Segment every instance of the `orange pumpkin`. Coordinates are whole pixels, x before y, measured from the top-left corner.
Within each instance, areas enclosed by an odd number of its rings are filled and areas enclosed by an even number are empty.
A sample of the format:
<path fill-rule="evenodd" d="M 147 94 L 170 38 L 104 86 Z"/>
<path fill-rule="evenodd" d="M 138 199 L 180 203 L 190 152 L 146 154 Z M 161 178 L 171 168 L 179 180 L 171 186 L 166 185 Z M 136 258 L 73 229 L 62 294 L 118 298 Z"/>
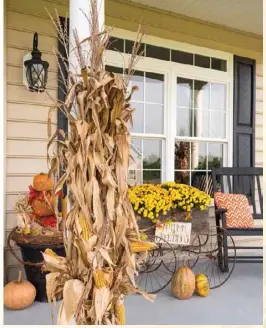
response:
<path fill-rule="evenodd" d="M 20 270 L 18 280 L 9 282 L 4 288 L 4 304 L 8 309 L 15 310 L 20 310 L 29 307 L 33 302 L 36 296 L 36 290 L 35 288 L 29 281 L 25 280 L 21 280 L 21 272 Z"/>
<path fill-rule="evenodd" d="M 53 189 L 53 181 L 52 179 L 48 177 L 48 175 L 44 173 L 39 173 L 41 174 L 36 175 L 33 180 L 33 189 L 37 191 L 48 191 Z"/>
<path fill-rule="evenodd" d="M 188 299 L 189 298 L 193 295 L 195 288 L 195 276 L 190 268 L 186 267 L 182 267 L 175 272 L 172 278 L 171 286 L 171 290 L 174 296 L 182 300 Z"/>
<path fill-rule="evenodd" d="M 31 202 L 31 206 L 35 215 L 41 217 L 46 216 L 50 216 L 54 214 L 54 197 L 51 195 L 46 195 L 45 198 L 41 198 L 41 199 L 38 197 L 32 199 Z"/>

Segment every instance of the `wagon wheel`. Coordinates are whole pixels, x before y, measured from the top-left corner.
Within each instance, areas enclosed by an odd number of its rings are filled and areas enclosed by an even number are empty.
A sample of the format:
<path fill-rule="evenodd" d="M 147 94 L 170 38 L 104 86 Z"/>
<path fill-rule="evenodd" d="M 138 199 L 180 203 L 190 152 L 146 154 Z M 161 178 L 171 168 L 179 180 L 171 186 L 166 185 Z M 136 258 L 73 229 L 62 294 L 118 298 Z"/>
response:
<path fill-rule="evenodd" d="M 160 237 L 151 236 L 149 240 L 156 243 L 157 247 L 149 252 L 147 257 L 140 266 L 139 275 L 136 280 L 136 282 L 139 288 L 149 293 L 155 293 L 163 289 L 171 282 L 172 276 L 176 269 L 177 261 L 175 252 L 172 247 L 167 241 Z"/>
<path fill-rule="evenodd" d="M 185 265 L 189 267 L 191 269 L 196 265 L 200 257 L 201 245 L 202 242 L 198 235 L 192 235 L 191 241 L 190 245 L 186 246 L 181 246 L 183 245 L 177 246 L 173 246 L 176 254 L 177 260 L 177 269 L 182 267 Z"/>
<path fill-rule="evenodd" d="M 211 289 L 217 288 L 224 284 L 230 277 L 233 271 L 235 266 L 236 256 L 236 250 L 234 241 L 232 237 L 228 232 L 228 231 L 221 227 L 210 227 L 208 232 L 198 236 L 200 240 L 201 247 L 199 259 L 193 269 L 193 273 L 203 273 L 208 277 L 210 288 Z M 226 262 L 224 256 L 223 243 L 226 239 L 229 250 L 230 261 Z M 208 241 L 206 244 L 206 240 Z"/>

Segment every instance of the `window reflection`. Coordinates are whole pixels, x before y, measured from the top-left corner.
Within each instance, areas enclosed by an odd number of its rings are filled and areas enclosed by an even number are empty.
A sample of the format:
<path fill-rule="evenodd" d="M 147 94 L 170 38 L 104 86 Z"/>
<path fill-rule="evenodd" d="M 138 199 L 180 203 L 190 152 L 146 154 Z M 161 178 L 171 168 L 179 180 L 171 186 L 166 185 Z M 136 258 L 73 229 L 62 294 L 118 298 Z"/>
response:
<path fill-rule="evenodd" d="M 160 169 L 161 167 L 161 140 L 144 139 L 143 142 L 143 168 L 146 169 Z"/>
<path fill-rule="evenodd" d="M 209 143 L 208 146 L 208 169 L 217 168 L 222 167 L 223 151 L 224 146 L 223 144 L 215 143 Z"/>
<path fill-rule="evenodd" d="M 191 145 L 191 168 L 194 170 L 203 170 L 207 169 L 206 164 L 207 157 L 206 159 L 207 153 L 207 144 L 202 142 L 192 142 Z"/>
<path fill-rule="evenodd" d="M 189 170 L 190 168 L 190 142 L 186 142 L 180 141 L 182 142 L 176 142 L 175 145 L 175 169 L 178 170 Z"/>
<path fill-rule="evenodd" d="M 177 106 L 182 107 L 190 108 L 192 107 L 193 87 L 193 80 L 189 79 L 182 78 L 178 77 L 177 80 Z"/>
<path fill-rule="evenodd" d="M 164 121 L 163 112 L 163 107 L 162 105 L 150 104 L 146 104 L 145 107 L 145 133 L 162 134 L 163 134 L 163 125 Z"/>
<path fill-rule="evenodd" d="M 201 81 L 195 80 L 194 83 L 194 108 L 197 108 L 203 110 L 208 110 L 210 106 L 209 107 L 210 99 L 210 83 L 209 83 L 205 81 Z"/>
<path fill-rule="evenodd" d="M 175 146 L 175 181 L 177 182 L 191 185 L 212 195 L 213 189 L 212 181 L 211 176 L 211 169 L 221 167 L 223 162 L 224 150 L 225 144 L 218 143 L 198 142 L 194 142 L 176 141 Z"/>
<path fill-rule="evenodd" d="M 210 108 L 212 110 L 218 110 L 225 111 L 226 109 L 226 86 L 222 84 L 214 83 L 212 83 L 211 86 Z"/>
<path fill-rule="evenodd" d="M 145 88 L 145 98 L 146 102 L 161 104 L 165 103 L 164 102 L 164 76 L 165 75 L 147 72 L 146 71 Z"/>
<path fill-rule="evenodd" d="M 131 78 L 129 85 L 129 91 L 131 91 L 132 86 L 135 86 L 139 89 L 133 93 L 131 99 L 131 101 L 144 101 L 144 72 L 136 71 L 135 71 L 133 76 Z"/>
<path fill-rule="evenodd" d="M 131 143 L 131 147 L 130 152 L 131 158 L 129 164 L 128 184 L 133 185 L 143 183 L 161 183 L 161 172 L 162 150 L 162 140 L 150 139 L 132 138 Z"/>
<path fill-rule="evenodd" d="M 130 128 L 131 132 L 138 133 L 143 133 L 144 131 L 144 105 L 143 103 L 131 102 L 131 108 L 134 109 L 133 114 L 132 112 L 133 126 Z"/>

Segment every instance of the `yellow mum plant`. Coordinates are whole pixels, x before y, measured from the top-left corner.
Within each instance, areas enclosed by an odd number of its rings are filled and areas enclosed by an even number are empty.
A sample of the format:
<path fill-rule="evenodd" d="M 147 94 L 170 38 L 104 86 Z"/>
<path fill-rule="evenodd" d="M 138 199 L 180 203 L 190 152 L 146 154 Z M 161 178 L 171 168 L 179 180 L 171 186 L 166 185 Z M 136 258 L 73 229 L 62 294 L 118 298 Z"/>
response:
<path fill-rule="evenodd" d="M 170 210 L 178 209 L 186 214 L 186 218 L 191 218 L 191 214 L 194 209 L 204 210 L 211 204 L 211 197 L 204 192 L 198 189 L 184 184 L 180 184 L 173 182 L 169 182 L 157 185 L 149 184 L 142 184 L 129 189 L 129 198 L 136 213 L 151 220 L 155 223 L 159 222 L 159 215 L 166 215 Z"/>

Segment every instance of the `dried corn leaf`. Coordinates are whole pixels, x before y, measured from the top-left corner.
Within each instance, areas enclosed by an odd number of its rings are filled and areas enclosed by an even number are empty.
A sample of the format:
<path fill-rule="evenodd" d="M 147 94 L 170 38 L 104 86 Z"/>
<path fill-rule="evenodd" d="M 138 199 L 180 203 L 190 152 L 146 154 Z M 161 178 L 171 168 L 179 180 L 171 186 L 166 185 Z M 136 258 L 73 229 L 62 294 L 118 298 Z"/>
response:
<path fill-rule="evenodd" d="M 99 325 L 100 323 L 101 325 L 102 319 L 110 301 L 110 297 L 111 295 L 109 287 L 104 287 L 100 289 L 95 288 L 95 298 L 94 302 L 96 317 L 96 323 L 97 321 Z"/>
<path fill-rule="evenodd" d="M 63 302 L 60 309 L 60 315 L 59 315 L 57 324 L 61 325 L 64 324 L 70 324 L 70 323 L 73 318 L 77 308 L 79 302 L 82 295 L 84 291 L 85 287 L 83 282 L 77 279 L 71 279 L 66 282 L 64 286 L 63 293 Z"/>

